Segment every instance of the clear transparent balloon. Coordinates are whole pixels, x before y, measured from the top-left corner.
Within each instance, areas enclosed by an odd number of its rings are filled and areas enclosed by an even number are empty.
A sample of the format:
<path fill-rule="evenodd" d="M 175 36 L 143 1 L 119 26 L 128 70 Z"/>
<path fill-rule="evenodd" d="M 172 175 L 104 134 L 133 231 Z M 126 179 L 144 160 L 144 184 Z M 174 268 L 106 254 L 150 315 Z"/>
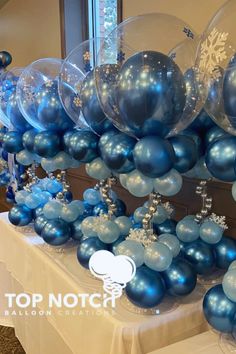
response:
<path fill-rule="evenodd" d="M 108 37 L 104 42 L 98 54 L 95 75 L 98 94 L 104 112 L 118 129 L 139 138 L 146 135 L 158 135 L 163 137 L 174 135 L 185 128 L 192 122 L 204 105 L 206 96 L 202 77 L 198 75 L 199 69 L 196 65 L 196 54 L 199 41 L 198 37 L 188 24 L 173 16 L 165 14 L 149 14 L 131 18 L 120 24 Z"/>
<path fill-rule="evenodd" d="M 224 4 L 214 16 L 207 27 L 202 36 L 197 55 L 197 64 L 200 69 L 200 74 L 203 78 L 208 91 L 205 107 L 206 111 L 218 125 L 231 134 L 236 135 L 236 79 L 236 33 L 235 20 L 236 4 L 234 0 L 230 0 Z"/>

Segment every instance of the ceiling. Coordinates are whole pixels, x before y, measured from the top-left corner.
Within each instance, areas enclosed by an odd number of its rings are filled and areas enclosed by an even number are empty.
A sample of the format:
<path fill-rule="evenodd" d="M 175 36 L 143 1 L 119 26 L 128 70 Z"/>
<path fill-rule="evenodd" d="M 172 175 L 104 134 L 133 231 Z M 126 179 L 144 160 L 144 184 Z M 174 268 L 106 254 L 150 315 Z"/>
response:
<path fill-rule="evenodd" d="M 0 0 L 0 10 L 6 3 L 10 0 Z"/>

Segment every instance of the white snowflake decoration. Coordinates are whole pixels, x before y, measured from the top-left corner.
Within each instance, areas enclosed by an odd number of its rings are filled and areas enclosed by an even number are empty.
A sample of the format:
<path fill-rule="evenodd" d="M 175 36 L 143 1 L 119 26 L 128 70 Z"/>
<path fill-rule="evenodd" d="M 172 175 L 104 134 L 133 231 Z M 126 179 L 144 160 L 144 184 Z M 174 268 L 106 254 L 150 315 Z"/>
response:
<path fill-rule="evenodd" d="M 228 227 L 226 223 L 226 217 L 224 216 L 219 216 L 214 213 L 213 212 L 209 218 L 209 220 L 213 221 L 214 222 L 220 226 L 221 228 L 225 230 L 229 228 Z"/>
<path fill-rule="evenodd" d="M 201 46 L 200 69 L 200 71 L 205 72 L 217 79 L 221 74 L 219 69 L 219 65 L 223 60 L 227 59 L 227 57 L 225 49 L 225 45 L 228 37 L 228 33 L 224 32 L 219 32 L 215 27 L 209 35 L 202 44 Z"/>
<path fill-rule="evenodd" d="M 131 240 L 136 241 L 143 244 L 144 247 L 146 247 L 152 243 L 153 242 L 157 240 L 156 236 L 154 234 L 150 234 L 147 230 L 143 229 L 131 229 L 129 234 L 126 240 Z"/>

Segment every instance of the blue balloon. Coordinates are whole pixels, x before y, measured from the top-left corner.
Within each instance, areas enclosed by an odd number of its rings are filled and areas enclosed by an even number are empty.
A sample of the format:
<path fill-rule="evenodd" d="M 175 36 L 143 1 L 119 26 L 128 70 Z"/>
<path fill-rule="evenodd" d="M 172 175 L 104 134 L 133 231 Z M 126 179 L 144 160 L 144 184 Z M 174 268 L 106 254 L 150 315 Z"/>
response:
<path fill-rule="evenodd" d="M 111 138 L 119 133 L 119 131 L 113 127 L 113 128 L 101 135 L 99 140 L 98 145 L 99 155 L 101 155 L 101 152 L 102 150 Z"/>
<path fill-rule="evenodd" d="M 175 161 L 173 166 L 178 172 L 183 173 L 187 172 L 188 171 L 194 166 L 197 161 L 198 157 L 198 152 L 196 144 L 190 137 L 182 135 L 178 135 L 176 136 L 169 139 L 169 140 L 173 147 L 175 155 Z"/>
<path fill-rule="evenodd" d="M 199 237 L 199 232 L 200 226 L 194 219 L 194 218 L 188 216 L 179 221 L 176 227 L 176 232 L 177 236 L 181 241 L 186 242 L 192 242 L 198 239 Z"/>
<path fill-rule="evenodd" d="M 83 236 L 83 234 L 81 228 L 81 224 L 84 218 L 85 217 L 81 216 L 79 218 L 72 223 L 70 224 L 71 230 L 71 237 L 72 239 L 78 241 L 76 240 L 81 240 Z"/>
<path fill-rule="evenodd" d="M 8 216 L 9 220 L 13 225 L 18 226 L 25 226 L 29 224 L 33 219 L 33 214 L 31 210 L 24 205 L 15 205 L 9 212 Z"/>
<path fill-rule="evenodd" d="M 171 58 L 161 53 L 153 51 L 144 51 L 135 54 L 128 59 L 120 69 L 118 83 L 116 91 L 116 100 L 118 108 L 123 124 L 126 126 L 138 136 L 142 136 L 147 124 L 151 126 L 147 131 L 148 135 L 158 135 L 163 136 L 163 132 L 168 133 L 178 122 L 182 115 L 186 101 L 186 90 L 184 78 L 179 68 Z"/>
<path fill-rule="evenodd" d="M 230 137 L 230 134 L 229 134 L 225 131 L 219 127 L 217 126 L 215 126 L 208 131 L 207 132 L 204 138 L 204 142 L 206 147 L 207 147 L 211 144 L 226 137 Z"/>
<path fill-rule="evenodd" d="M 214 249 L 216 261 L 216 266 L 222 269 L 228 269 L 228 268 L 232 261 L 236 260 L 236 241 L 228 237 L 223 236 L 220 242 L 215 245 L 214 244 Z"/>
<path fill-rule="evenodd" d="M 84 190 L 83 196 L 84 200 L 89 204 L 94 206 L 101 202 L 101 195 L 99 191 L 91 188 Z"/>
<path fill-rule="evenodd" d="M 107 204 L 103 202 L 100 202 L 96 205 L 95 205 L 92 212 L 94 216 L 98 216 L 102 214 L 107 214 L 108 212 L 108 208 Z"/>
<path fill-rule="evenodd" d="M 203 133 L 203 134 L 206 132 L 210 129 L 216 126 L 212 119 L 211 118 L 205 110 L 206 109 L 202 109 L 198 115 L 188 128 L 195 131 L 200 134 Z"/>
<path fill-rule="evenodd" d="M 115 201 L 116 209 L 115 213 L 114 213 L 116 217 L 123 216 L 121 215 L 126 215 L 126 211 L 127 209 L 126 204 L 120 199 L 118 199 Z"/>
<path fill-rule="evenodd" d="M 97 157 L 98 157 L 98 148 L 97 150 L 98 142 L 98 137 L 93 133 L 89 131 L 82 130 L 73 134 L 70 139 L 70 152 L 74 159 L 78 160 L 79 161 L 87 163 L 92 161 L 93 160 Z"/>
<path fill-rule="evenodd" d="M 60 219 L 55 219 L 53 220 L 49 220 L 44 227 L 41 233 L 41 235 L 45 242 L 53 246 L 58 246 L 66 243 L 69 239 L 71 235 L 71 230 L 69 224 L 64 221 Z"/>
<path fill-rule="evenodd" d="M 205 151 L 204 149 L 204 145 L 202 139 L 199 134 L 194 131 L 190 129 L 186 129 L 181 132 L 178 134 L 185 136 L 186 136 L 192 139 L 195 143 L 197 147 L 198 156 L 200 157 L 200 156 L 204 155 Z"/>
<path fill-rule="evenodd" d="M 118 133 L 112 136 L 108 140 L 106 144 L 100 144 L 100 150 L 101 156 L 107 167 L 112 170 L 118 173 L 127 173 L 133 171 L 135 168 L 133 160 L 133 150 L 136 143 L 136 140 L 123 133 Z"/>
<path fill-rule="evenodd" d="M 37 133 L 38 132 L 34 129 L 29 129 L 31 130 L 27 130 L 23 135 L 22 140 L 24 148 L 28 150 L 28 151 L 33 153 L 34 151 L 34 145 L 35 137 Z"/>
<path fill-rule="evenodd" d="M 34 222 L 34 229 L 36 233 L 40 236 L 44 227 L 47 223 L 49 220 L 43 215 L 41 215 L 37 217 L 36 218 Z"/>
<path fill-rule="evenodd" d="M 222 285 L 216 285 L 209 290 L 206 294 L 203 301 L 203 309 L 205 317 L 209 324 L 215 329 L 221 332 L 227 333 L 231 333 L 233 329 L 234 319 L 236 312 L 236 303 L 227 298 L 223 290 Z"/>
<path fill-rule="evenodd" d="M 92 216 L 93 216 L 93 213 L 94 207 L 86 202 L 84 201 L 83 200 L 84 210 L 84 215 L 85 217 Z M 97 216 L 95 213 L 94 215 Z"/>
<path fill-rule="evenodd" d="M 42 215 L 43 215 L 43 206 L 39 206 L 39 207 L 33 210 L 34 218 L 36 218 Z"/>
<path fill-rule="evenodd" d="M 75 129 L 73 130 L 69 130 L 65 132 L 62 138 L 62 142 L 63 150 L 68 153 L 70 153 L 70 139 L 72 136 L 76 131 Z"/>
<path fill-rule="evenodd" d="M 152 178 L 160 177 L 167 173 L 173 166 L 175 159 L 175 153 L 173 148 L 169 141 L 158 137 L 148 136 L 141 139 L 135 146 L 133 153 L 135 165 L 137 170 L 142 173 L 146 176 Z"/>
<path fill-rule="evenodd" d="M 60 136 L 55 132 L 48 131 L 44 131 L 40 133 L 39 133 L 35 136 L 34 143 L 34 152 L 40 156 L 46 158 L 50 158 L 55 156 L 60 150 L 61 143 L 60 138 Z"/>
<path fill-rule="evenodd" d="M 57 194 L 58 192 L 62 191 L 62 183 L 61 183 L 55 179 L 48 179 L 50 180 L 46 181 L 45 186 L 46 190 L 51 193 L 53 194 Z"/>
<path fill-rule="evenodd" d="M 39 193 L 31 193 L 26 197 L 25 201 L 25 205 L 30 209 L 34 209 L 41 205 L 42 205 L 42 201 L 41 197 Z"/>
<path fill-rule="evenodd" d="M 163 222 L 164 223 L 159 224 L 155 224 L 154 222 L 154 228 L 158 234 L 176 234 L 176 228 L 177 222 L 175 220 L 171 219 L 168 219 Z"/>
<path fill-rule="evenodd" d="M 18 107 L 16 96 L 16 92 L 14 91 L 9 98 L 6 109 L 6 113 L 14 129 L 23 133 L 29 129 L 33 128 L 32 127 L 25 119 L 21 113 Z"/>
<path fill-rule="evenodd" d="M 77 258 L 79 262 L 83 267 L 88 268 L 89 268 L 89 261 L 91 256 L 96 252 L 100 250 L 108 250 L 108 244 L 106 244 L 101 241 L 96 237 L 89 237 L 81 242 L 78 247 L 77 252 Z"/>
<path fill-rule="evenodd" d="M 197 281 L 197 275 L 192 265 L 190 265 L 186 260 L 176 257 L 172 262 L 169 268 L 162 273 L 167 289 L 169 294 L 173 296 L 182 296 L 190 294 L 194 289 L 196 285 Z"/>
<path fill-rule="evenodd" d="M 218 243 L 221 239 L 223 235 L 224 229 L 219 225 L 213 221 L 209 220 L 205 220 L 201 225 L 200 230 L 200 238 L 205 242 L 209 244 L 214 244 Z"/>
<path fill-rule="evenodd" d="M 157 306 L 162 300 L 165 294 L 165 285 L 160 275 L 156 272 L 150 269 L 145 266 L 143 266 L 136 269 L 136 273 L 134 277 L 127 285 L 125 291 L 128 298 L 133 304 L 139 307 L 144 308 L 151 308 Z"/>
<path fill-rule="evenodd" d="M 15 131 L 10 131 L 6 133 L 5 132 L 3 139 L 3 143 L 2 145 L 3 149 L 9 153 L 15 154 L 19 152 L 23 149 L 22 138 L 22 133 Z"/>
<path fill-rule="evenodd" d="M 181 174 L 177 171 L 174 169 L 172 169 L 164 175 L 158 178 L 154 179 L 153 183 L 154 187 L 154 190 L 160 194 L 167 197 L 173 196 L 179 193 L 181 189 L 183 184 L 183 180 Z"/>
<path fill-rule="evenodd" d="M 185 259 L 191 263 L 198 274 L 207 274 L 211 273 L 215 265 L 215 260 L 214 253 L 211 247 L 207 244 L 199 240 L 188 244 L 185 243 L 184 248 L 182 251 L 184 254 Z"/>
<path fill-rule="evenodd" d="M 20 205 L 24 205 L 25 203 L 25 201 L 26 197 L 31 193 L 24 190 L 19 190 L 21 191 L 17 191 L 15 195 L 15 199 L 17 204 Z"/>
<path fill-rule="evenodd" d="M 212 176 L 220 180 L 231 182 L 236 180 L 235 164 L 236 156 L 236 137 L 226 137 L 214 142 L 209 146 L 207 150 L 205 159 L 207 167 L 210 172 Z"/>

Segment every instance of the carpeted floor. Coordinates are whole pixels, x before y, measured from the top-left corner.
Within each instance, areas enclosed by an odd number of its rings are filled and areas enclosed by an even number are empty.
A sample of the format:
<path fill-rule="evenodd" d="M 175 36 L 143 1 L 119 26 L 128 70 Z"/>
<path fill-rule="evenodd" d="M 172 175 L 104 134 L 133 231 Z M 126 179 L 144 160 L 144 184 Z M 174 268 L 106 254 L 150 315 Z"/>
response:
<path fill-rule="evenodd" d="M 15 337 L 14 328 L 0 326 L 0 354 L 25 354 L 25 352 L 22 347 L 18 339 Z"/>

